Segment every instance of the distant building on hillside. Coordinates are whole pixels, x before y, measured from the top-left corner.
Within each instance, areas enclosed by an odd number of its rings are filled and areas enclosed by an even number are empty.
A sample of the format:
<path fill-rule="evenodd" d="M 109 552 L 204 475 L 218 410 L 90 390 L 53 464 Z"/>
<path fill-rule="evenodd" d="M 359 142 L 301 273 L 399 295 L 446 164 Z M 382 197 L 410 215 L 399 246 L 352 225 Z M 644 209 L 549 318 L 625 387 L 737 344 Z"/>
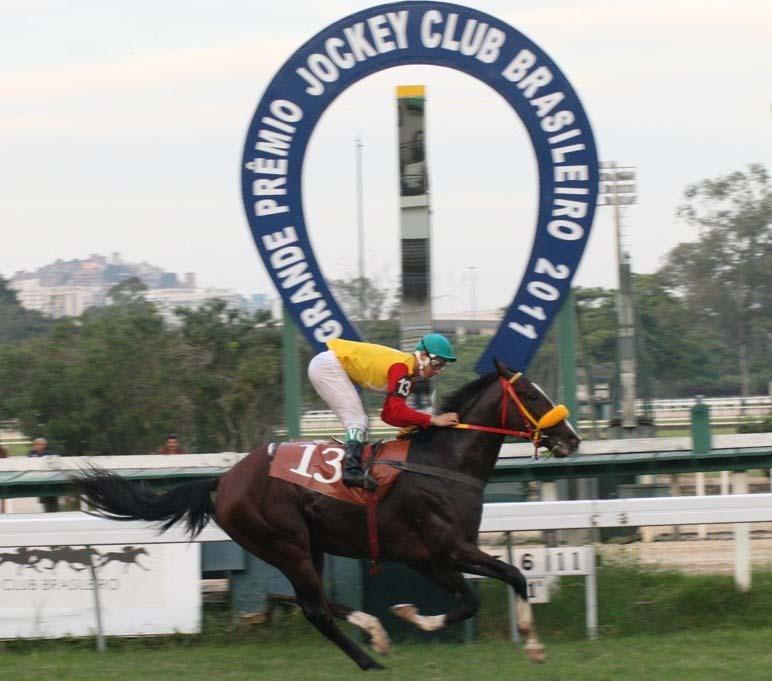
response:
<path fill-rule="evenodd" d="M 144 294 L 147 300 L 155 304 L 165 319 L 173 324 L 176 320 L 173 310 L 178 307 L 198 308 L 205 302 L 216 298 L 224 300 L 229 306 L 251 312 L 271 305 L 265 294 L 257 294 L 248 301 L 238 293 L 229 289 L 197 288 L 195 273 L 186 272 L 181 280 L 176 273 L 169 272 L 145 262 L 133 263 L 124 261 L 119 253 L 113 253 L 110 258 L 95 253 L 83 260 L 58 260 L 33 272 L 18 271 L 9 281 L 9 288 L 15 290 L 20 304 L 27 309 L 36 310 L 50 317 L 80 316 L 87 308 L 109 304 L 108 291 L 115 285 L 134 276 L 144 283 L 148 290 Z"/>
<path fill-rule="evenodd" d="M 24 307 L 31 310 L 36 310 L 49 317 L 56 318 L 67 316 L 79 316 L 88 308 L 94 306 L 101 306 L 105 304 L 106 291 L 103 287 L 89 286 L 42 286 L 39 279 L 32 278 L 18 280 L 12 279 L 9 283 L 9 287 L 15 290 L 19 303 Z"/>
<path fill-rule="evenodd" d="M 154 304 L 167 323 L 173 324 L 178 323 L 178 319 L 174 312 L 178 308 L 197 309 L 208 301 L 216 299 L 223 300 L 229 307 L 246 311 L 248 306 L 245 298 L 233 290 L 210 288 L 201 289 L 191 288 L 173 288 L 171 289 L 150 289 L 144 292 L 145 299 Z"/>
<path fill-rule="evenodd" d="M 496 332 L 501 321 L 501 312 L 482 312 L 472 315 L 465 313 L 438 313 L 433 316 L 432 325 L 434 331 L 448 335 L 459 336 L 470 335 L 493 336 Z"/>

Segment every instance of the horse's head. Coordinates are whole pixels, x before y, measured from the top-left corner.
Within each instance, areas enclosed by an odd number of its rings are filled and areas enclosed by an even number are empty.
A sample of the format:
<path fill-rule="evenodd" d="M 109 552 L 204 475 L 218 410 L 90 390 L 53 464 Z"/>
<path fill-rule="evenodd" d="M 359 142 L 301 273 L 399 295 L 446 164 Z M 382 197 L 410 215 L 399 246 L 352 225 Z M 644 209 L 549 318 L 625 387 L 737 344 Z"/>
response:
<path fill-rule="evenodd" d="M 546 395 L 539 386 L 520 373 L 513 372 L 501 362 L 496 359 L 495 364 L 497 372 L 502 381 L 502 386 L 512 386 L 505 388 L 507 394 L 501 398 L 508 399 L 512 402 L 504 412 L 507 416 L 509 426 L 515 428 L 523 427 L 528 430 L 532 430 L 536 438 L 541 438 L 540 444 L 548 449 L 557 457 L 565 457 L 575 452 L 579 446 L 580 438 L 568 419 L 568 410 L 562 405 L 555 405 Z"/>

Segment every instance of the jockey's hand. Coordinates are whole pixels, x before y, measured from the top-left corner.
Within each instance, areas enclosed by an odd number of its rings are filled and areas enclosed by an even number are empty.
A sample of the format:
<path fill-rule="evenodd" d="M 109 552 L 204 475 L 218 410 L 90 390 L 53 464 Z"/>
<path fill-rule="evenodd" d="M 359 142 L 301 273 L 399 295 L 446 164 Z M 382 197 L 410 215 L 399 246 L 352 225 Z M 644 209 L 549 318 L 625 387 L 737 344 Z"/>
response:
<path fill-rule="evenodd" d="M 453 412 L 448 412 L 441 414 L 432 416 L 432 425 L 441 427 L 456 426 L 459 422 L 459 417 L 457 413 Z"/>

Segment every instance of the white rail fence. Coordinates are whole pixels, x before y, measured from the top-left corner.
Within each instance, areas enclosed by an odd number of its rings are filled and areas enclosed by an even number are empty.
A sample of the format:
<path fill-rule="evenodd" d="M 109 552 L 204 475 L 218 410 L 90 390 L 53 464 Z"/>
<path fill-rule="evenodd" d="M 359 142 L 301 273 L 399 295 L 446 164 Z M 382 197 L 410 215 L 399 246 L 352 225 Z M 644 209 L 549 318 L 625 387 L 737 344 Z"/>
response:
<path fill-rule="evenodd" d="M 772 521 L 772 494 L 736 494 L 719 496 L 506 503 L 485 504 L 480 530 L 485 532 L 508 533 L 529 530 L 551 530 L 605 527 L 734 523 L 735 528 L 735 581 L 739 590 L 747 591 L 751 585 L 749 523 Z M 187 543 L 188 539 L 181 527 L 176 526 L 162 534 L 148 523 L 135 521 L 121 522 L 96 517 L 80 512 L 44 514 L 7 514 L 0 516 L 0 548 L 31 547 L 173 544 Z M 592 564 L 585 566 L 586 614 L 588 636 L 594 638 L 597 631 L 597 592 L 595 580 L 594 552 L 592 546 L 583 548 Z M 97 649 L 101 651 L 106 647 L 97 575 L 91 562 Z M 197 538 L 197 542 L 230 540 L 228 536 L 214 524 L 209 524 Z M 510 620 L 514 621 L 514 605 L 510 594 Z"/>
<path fill-rule="evenodd" d="M 632 499 L 500 503 L 485 503 L 480 532 L 505 532 L 635 526 L 725 524 L 735 524 L 735 579 L 739 590 L 750 589 L 750 537 L 748 523 L 772 521 L 772 493 Z M 188 542 L 182 527 L 175 527 L 162 534 L 146 522 L 120 522 L 95 517 L 79 512 L 45 514 L 7 514 L 0 516 L 0 547 L 78 546 L 120 544 L 164 544 Z M 196 541 L 227 541 L 229 537 L 215 525 L 209 524 Z"/>
<path fill-rule="evenodd" d="M 19 456 L 0 459 L 0 473 L 11 472 L 23 473 L 65 471 L 78 471 L 93 465 L 118 472 L 129 470 L 145 470 L 190 471 L 197 468 L 230 468 L 248 454 L 241 452 L 220 452 L 214 453 L 171 455 L 150 454 L 72 457 L 52 456 L 33 458 Z M 662 452 L 692 452 L 692 439 L 688 436 L 625 439 L 621 440 L 585 440 L 581 442 L 576 456 Z M 712 439 L 712 451 L 753 447 L 769 447 L 772 443 L 772 433 L 714 435 Z M 533 445 L 529 443 L 507 443 L 502 446 L 500 458 L 520 457 L 529 459 L 533 454 Z M 573 461 L 574 457 L 565 461 Z"/>

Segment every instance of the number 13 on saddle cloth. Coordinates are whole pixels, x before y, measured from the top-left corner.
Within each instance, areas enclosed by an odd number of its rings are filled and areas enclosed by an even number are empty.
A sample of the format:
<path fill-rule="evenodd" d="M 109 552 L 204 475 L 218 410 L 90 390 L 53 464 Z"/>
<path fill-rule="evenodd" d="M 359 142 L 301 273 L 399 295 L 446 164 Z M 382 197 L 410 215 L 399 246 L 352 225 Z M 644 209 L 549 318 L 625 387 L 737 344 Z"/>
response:
<path fill-rule="evenodd" d="M 345 486 L 341 481 L 344 447 L 335 442 L 300 441 L 271 445 L 272 458 L 269 475 L 339 500 L 365 506 L 369 495 L 363 488 Z M 376 494 L 379 501 L 387 494 L 393 483 L 402 471 L 385 463 L 384 465 L 372 465 L 370 472 L 377 482 Z M 410 442 L 406 440 L 391 440 L 377 446 L 376 461 L 384 460 L 405 462 Z M 372 445 L 366 445 L 364 460 L 370 461 Z"/>

